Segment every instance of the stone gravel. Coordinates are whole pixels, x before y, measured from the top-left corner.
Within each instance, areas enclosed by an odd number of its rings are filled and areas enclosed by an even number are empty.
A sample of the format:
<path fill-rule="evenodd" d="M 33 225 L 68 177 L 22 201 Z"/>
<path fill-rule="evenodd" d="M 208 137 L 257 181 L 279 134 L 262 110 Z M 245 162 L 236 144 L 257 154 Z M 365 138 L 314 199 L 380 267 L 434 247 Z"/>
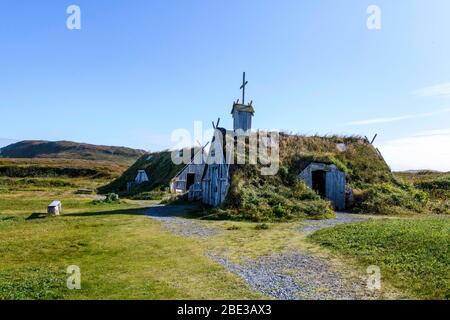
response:
<path fill-rule="evenodd" d="M 341 300 L 372 299 L 376 298 L 372 293 L 366 291 L 364 282 L 361 278 L 351 282 L 343 278 L 338 272 L 331 270 L 328 263 L 323 259 L 300 253 L 281 254 L 279 253 L 253 260 L 248 260 L 241 263 L 235 263 L 230 261 L 223 257 L 219 257 L 209 253 L 205 253 L 208 257 L 221 264 L 229 271 L 242 277 L 251 288 L 267 296 L 280 300 Z"/>

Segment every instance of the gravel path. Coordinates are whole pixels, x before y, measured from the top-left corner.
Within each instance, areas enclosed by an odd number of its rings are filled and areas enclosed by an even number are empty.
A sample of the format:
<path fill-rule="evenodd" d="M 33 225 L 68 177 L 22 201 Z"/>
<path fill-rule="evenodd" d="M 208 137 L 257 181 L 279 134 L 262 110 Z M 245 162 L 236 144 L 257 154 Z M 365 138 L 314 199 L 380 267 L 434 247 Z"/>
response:
<path fill-rule="evenodd" d="M 203 238 L 213 236 L 219 234 L 221 230 L 205 227 L 202 223 L 189 219 L 185 219 L 176 216 L 191 208 L 190 206 L 173 206 L 157 205 L 147 209 L 146 214 L 151 218 L 159 221 L 163 223 L 165 228 L 170 231 L 176 234 L 189 238 Z"/>
<path fill-rule="evenodd" d="M 283 254 L 278 253 L 251 261 L 246 261 L 240 264 L 231 262 L 224 258 L 207 253 L 207 256 L 223 265 L 227 270 L 241 276 L 251 288 L 275 299 L 282 300 L 341 300 L 372 299 L 376 298 L 372 292 L 368 292 L 365 288 L 365 282 L 361 279 L 357 279 L 356 282 L 350 282 L 342 277 L 342 275 L 330 269 L 328 262 L 322 259 L 301 253 Z"/>
<path fill-rule="evenodd" d="M 314 232 L 321 229 L 326 228 L 332 227 L 341 224 L 345 224 L 359 222 L 367 220 L 369 218 L 354 215 L 354 214 L 338 212 L 337 211 L 335 219 L 319 220 L 306 220 L 302 221 L 307 225 L 300 228 L 300 232 Z"/>
<path fill-rule="evenodd" d="M 225 257 L 215 255 L 210 252 L 205 252 L 207 257 L 223 265 L 225 269 L 242 277 L 251 288 L 275 299 L 284 300 L 310 299 L 314 300 L 341 299 L 349 300 L 358 299 L 371 299 L 376 298 L 373 293 L 365 290 L 365 282 L 361 279 L 350 281 L 343 277 L 341 273 L 334 271 L 326 260 L 303 253 L 298 252 L 292 253 L 276 253 L 253 260 L 245 260 L 240 263 L 231 262 Z M 162 222 L 165 228 L 174 233 L 189 238 L 204 238 L 220 234 L 220 230 L 206 227 L 202 222 L 176 217 L 192 207 L 186 206 L 169 206 L 157 205 L 147 209 L 146 214 L 151 218 Z M 336 213 L 336 219 L 326 220 L 305 220 L 306 226 L 301 227 L 300 232 L 310 232 L 340 224 L 358 222 L 366 219 L 354 215 L 343 213 Z"/>

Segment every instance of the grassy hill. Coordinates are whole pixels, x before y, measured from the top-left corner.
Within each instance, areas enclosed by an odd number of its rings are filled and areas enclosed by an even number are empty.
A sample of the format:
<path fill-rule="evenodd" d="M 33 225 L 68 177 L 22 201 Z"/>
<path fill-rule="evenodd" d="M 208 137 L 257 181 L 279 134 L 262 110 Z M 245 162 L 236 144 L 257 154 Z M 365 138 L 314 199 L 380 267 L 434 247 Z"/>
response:
<path fill-rule="evenodd" d="M 39 158 L 29 159 L 18 159 L 0 158 L 0 177 L 19 178 L 32 178 L 59 177 L 76 178 L 80 177 L 95 178 L 102 178 L 109 179 L 117 177 L 126 170 L 128 164 L 120 163 L 112 163 L 108 161 L 104 161 L 59 159 L 43 159 Z"/>
<path fill-rule="evenodd" d="M 146 152 L 144 151 L 125 147 L 105 146 L 79 143 L 68 141 L 43 141 L 38 140 L 34 141 L 22 141 L 0 148 L 0 158 L 47 158 L 70 159 L 77 159 L 103 161 L 108 161 L 128 163 L 132 163 Z"/>
<path fill-rule="evenodd" d="M 121 175 L 129 166 L 125 163 L 114 163 L 106 161 L 56 159 L 43 159 L 39 158 L 29 159 L 16 159 L 0 158 L 0 192 L 8 192 L 12 190 L 33 191 L 43 191 L 56 190 L 79 187 L 80 188 L 87 188 L 93 191 L 99 186 L 104 184 Z"/>

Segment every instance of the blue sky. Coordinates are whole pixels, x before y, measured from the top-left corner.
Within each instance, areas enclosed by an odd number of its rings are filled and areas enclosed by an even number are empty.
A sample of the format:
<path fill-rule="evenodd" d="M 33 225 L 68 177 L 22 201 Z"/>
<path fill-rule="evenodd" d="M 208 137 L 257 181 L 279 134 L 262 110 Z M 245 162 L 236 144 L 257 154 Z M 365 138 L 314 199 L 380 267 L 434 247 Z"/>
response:
<path fill-rule="evenodd" d="M 111 0 L 105 1 L 1 0 L 0 8 L 0 141 L 29 139 L 66 140 L 158 150 L 171 147 L 170 134 L 177 127 L 192 130 L 194 120 L 203 121 L 205 130 L 220 116 L 222 126 L 232 127 L 230 112 L 233 101 L 239 98 L 242 72 L 246 70 L 248 79 L 247 96 L 255 106 L 254 128 L 276 129 L 308 134 L 343 134 L 380 135 L 376 142 L 394 170 L 430 168 L 450 171 L 450 18 L 450 0 L 390 0 L 320 0 L 310 1 L 288 0 L 189 0 Z M 76 3 L 81 9 L 81 30 L 66 29 L 66 7 Z M 366 8 L 373 3 L 381 8 L 381 30 L 368 30 Z"/>

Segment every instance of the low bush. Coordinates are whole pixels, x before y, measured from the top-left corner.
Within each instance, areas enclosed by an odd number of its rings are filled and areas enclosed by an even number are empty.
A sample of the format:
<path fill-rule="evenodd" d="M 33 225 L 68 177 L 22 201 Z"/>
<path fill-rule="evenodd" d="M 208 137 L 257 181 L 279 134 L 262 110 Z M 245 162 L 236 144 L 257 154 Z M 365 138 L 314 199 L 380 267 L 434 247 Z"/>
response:
<path fill-rule="evenodd" d="M 367 185 L 364 189 L 355 191 L 355 205 L 354 210 L 361 213 L 382 214 L 388 214 L 409 213 L 414 212 L 419 214 L 428 210 L 429 195 L 426 192 L 416 189 L 408 185 L 401 185 L 397 186 L 391 183 L 383 183 L 381 184 Z"/>
<path fill-rule="evenodd" d="M 257 224 L 255 227 L 256 230 L 268 230 L 270 228 L 268 224 L 264 223 L 260 224 Z"/>
<path fill-rule="evenodd" d="M 225 202 L 221 208 L 213 210 L 212 216 L 219 219 L 249 220 L 254 222 L 271 221 L 286 221 L 308 217 L 325 218 L 333 217 L 334 213 L 329 201 L 323 199 L 297 179 L 290 179 L 289 174 L 282 172 L 276 176 L 261 176 L 255 171 L 256 169 L 249 166 L 245 166 L 237 169 L 232 175 L 231 184 L 227 198 Z"/>
<path fill-rule="evenodd" d="M 115 204 L 120 203 L 120 199 L 118 195 L 114 193 L 110 193 L 104 196 L 106 197 L 103 199 L 94 200 L 93 203 L 94 204 L 110 204 L 114 203 Z"/>
<path fill-rule="evenodd" d="M 432 198 L 437 199 L 446 200 L 450 199 L 450 175 L 444 175 L 446 176 L 441 176 L 433 179 L 429 179 L 421 181 L 415 182 L 414 185 L 415 187 L 420 189 L 429 193 Z"/>

